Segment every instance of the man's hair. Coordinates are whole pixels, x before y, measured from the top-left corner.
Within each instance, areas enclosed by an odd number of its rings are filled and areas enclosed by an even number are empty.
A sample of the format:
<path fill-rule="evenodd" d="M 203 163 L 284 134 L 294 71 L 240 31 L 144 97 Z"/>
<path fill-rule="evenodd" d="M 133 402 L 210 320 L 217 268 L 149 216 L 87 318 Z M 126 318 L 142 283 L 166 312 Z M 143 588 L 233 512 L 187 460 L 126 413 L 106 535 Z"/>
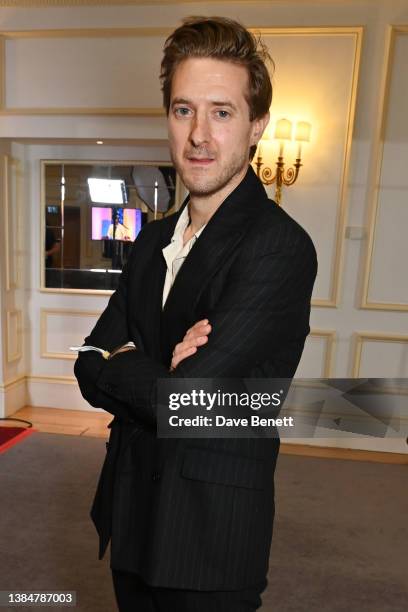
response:
<path fill-rule="evenodd" d="M 269 110 L 272 99 L 272 88 L 271 79 L 266 64 L 270 63 L 273 70 L 274 64 L 265 45 L 259 37 L 257 38 L 238 22 L 224 17 L 188 17 L 183 22 L 167 39 L 164 46 L 164 55 L 161 65 L 160 77 L 162 88 L 164 106 L 168 115 L 170 108 L 172 79 L 177 68 L 182 61 L 191 58 L 212 58 L 231 62 L 246 67 L 248 76 L 248 90 L 245 96 L 249 107 L 249 117 L 251 121 L 265 115 Z M 250 153 L 250 159 L 254 154 L 257 146 L 252 146 Z"/>

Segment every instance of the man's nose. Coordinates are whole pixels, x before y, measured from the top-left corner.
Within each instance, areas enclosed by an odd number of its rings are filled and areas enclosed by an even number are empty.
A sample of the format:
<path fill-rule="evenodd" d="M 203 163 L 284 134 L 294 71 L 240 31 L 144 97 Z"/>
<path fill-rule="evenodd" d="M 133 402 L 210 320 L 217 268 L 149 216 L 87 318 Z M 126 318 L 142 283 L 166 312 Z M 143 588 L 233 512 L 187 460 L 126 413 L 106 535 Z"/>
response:
<path fill-rule="evenodd" d="M 196 147 L 198 147 L 209 142 L 210 138 L 210 128 L 209 124 L 208 119 L 205 115 L 197 114 L 194 119 L 191 127 L 190 138 L 192 144 Z"/>

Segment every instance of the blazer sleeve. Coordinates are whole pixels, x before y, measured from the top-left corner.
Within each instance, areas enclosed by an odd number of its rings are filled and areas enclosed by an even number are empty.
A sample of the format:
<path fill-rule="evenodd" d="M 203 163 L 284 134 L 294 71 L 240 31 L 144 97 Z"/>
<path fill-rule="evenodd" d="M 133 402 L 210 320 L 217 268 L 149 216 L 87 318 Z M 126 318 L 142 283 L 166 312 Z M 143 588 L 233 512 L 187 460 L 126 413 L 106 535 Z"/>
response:
<path fill-rule="evenodd" d="M 140 335 L 136 331 L 131 338 L 129 333 L 127 315 L 127 291 L 129 275 L 131 276 L 132 264 L 138 257 L 143 255 L 144 248 L 151 237 L 150 234 L 156 222 L 152 222 L 142 229 L 132 247 L 132 251 L 128 261 L 125 265 L 121 274 L 118 288 L 112 295 L 107 306 L 97 322 L 90 335 L 85 338 L 84 344 L 95 346 L 111 351 L 131 340 L 132 340 L 141 352 L 143 347 Z M 118 397 L 114 398 L 96 384 L 98 378 L 102 375 L 107 362 L 97 351 L 79 352 L 74 368 L 74 372 L 83 396 L 92 406 L 102 408 L 126 421 L 133 420 L 132 408 Z"/>
<path fill-rule="evenodd" d="M 258 252 L 254 241 L 248 243 L 230 271 L 221 296 L 214 309 L 206 315 L 212 325 L 207 344 L 199 348 L 195 354 L 181 362 L 173 372 L 169 373 L 167 367 L 153 360 L 142 351 L 120 353 L 108 362 L 98 355 L 94 357 L 103 362 L 94 381 L 95 396 L 91 399 L 98 402 L 100 393 L 128 407 L 135 419 L 154 425 L 156 421 L 155 403 L 157 379 L 169 377 L 185 378 L 228 377 L 250 377 L 252 371 L 265 360 L 271 360 L 282 344 L 298 340 L 302 343 L 309 332 L 310 300 L 317 269 L 316 253 L 312 242 L 307 233 L 297 226 L 298 230 L 282 229 L 271 247 Z M 111 311 L 125 316 L 125 279 L 112 302 Z"/>

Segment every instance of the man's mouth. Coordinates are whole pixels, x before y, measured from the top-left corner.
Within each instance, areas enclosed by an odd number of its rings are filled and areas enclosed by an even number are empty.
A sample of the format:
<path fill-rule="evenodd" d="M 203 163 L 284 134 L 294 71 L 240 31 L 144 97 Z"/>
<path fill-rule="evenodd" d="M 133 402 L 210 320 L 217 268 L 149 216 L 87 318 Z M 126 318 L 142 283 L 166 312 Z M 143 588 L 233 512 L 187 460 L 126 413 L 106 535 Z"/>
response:
<path fill-rule="evenodd" d="M 210 165 L 211 163 L 215 161 L 215 159 L 213 158 L 208 157 L 204 157 L 188 156 L 187 158 L 190 163 L 194 165 Z"/>

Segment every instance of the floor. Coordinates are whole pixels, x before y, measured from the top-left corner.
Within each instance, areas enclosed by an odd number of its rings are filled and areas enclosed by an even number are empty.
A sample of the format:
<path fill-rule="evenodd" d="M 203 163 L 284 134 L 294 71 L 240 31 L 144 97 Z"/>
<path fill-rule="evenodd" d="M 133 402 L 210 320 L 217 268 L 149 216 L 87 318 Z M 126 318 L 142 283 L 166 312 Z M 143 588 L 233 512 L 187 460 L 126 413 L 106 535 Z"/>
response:
<path fill-rule="evenodd" d="M 408 593 L 406 544 L 408 540 L 408 499 L 406 466 L 323 458 L 280 455 L 275 475 L 276 510 L 267 589 L 263 595 L 262 612 L 407 612 Z M 97 535 L 89 513 L 106 451 L 104 439 L 91 436 L 36 433 L 1 455 L 0 483 L 1 501 L 0 541 L 1 545 L 0 565 L 1 587 L 3 591 L 77 591 L 76 612 L 116 612 L 109 566 L 110 554 L 99 561 Z M 188 564 L 188 551 L 180 549 Z M 247 528 L 253 529 L 250 516 Z"/>
<path fill-rule="evenodd" d="M 107 438 L 108 434 L 107 425 L 113 418 L 111 414 L 105 412 L 69 410 L 26 406 L 8 417 L 10 418 L 23 419 L 31 422 L 36 430 L 48 433 Z M 408 465 L 408 454 L 403 454 L 367 451 L 334 448 L 314 447 L 308 445 L 282 444 L 281 449 L 282 454 L 362 461 L 371 461 L 381 463 Z M 4 421 L 2 425 L 17 426 L 16 421 Z"/>
<path fill-rule="evenodd" d="M 104 412 L 56 409 L 35 407 L 26 406 L 8 417 L 30 421 L 35 429 L 41 432 L 50 433 L 86 436 L 106 438 L 108 434 L 107 426 L 113 417 L 111 414 Z M 19 424 L 14 421 L 5 421 L 4 425 L 15 426 Z"/>

